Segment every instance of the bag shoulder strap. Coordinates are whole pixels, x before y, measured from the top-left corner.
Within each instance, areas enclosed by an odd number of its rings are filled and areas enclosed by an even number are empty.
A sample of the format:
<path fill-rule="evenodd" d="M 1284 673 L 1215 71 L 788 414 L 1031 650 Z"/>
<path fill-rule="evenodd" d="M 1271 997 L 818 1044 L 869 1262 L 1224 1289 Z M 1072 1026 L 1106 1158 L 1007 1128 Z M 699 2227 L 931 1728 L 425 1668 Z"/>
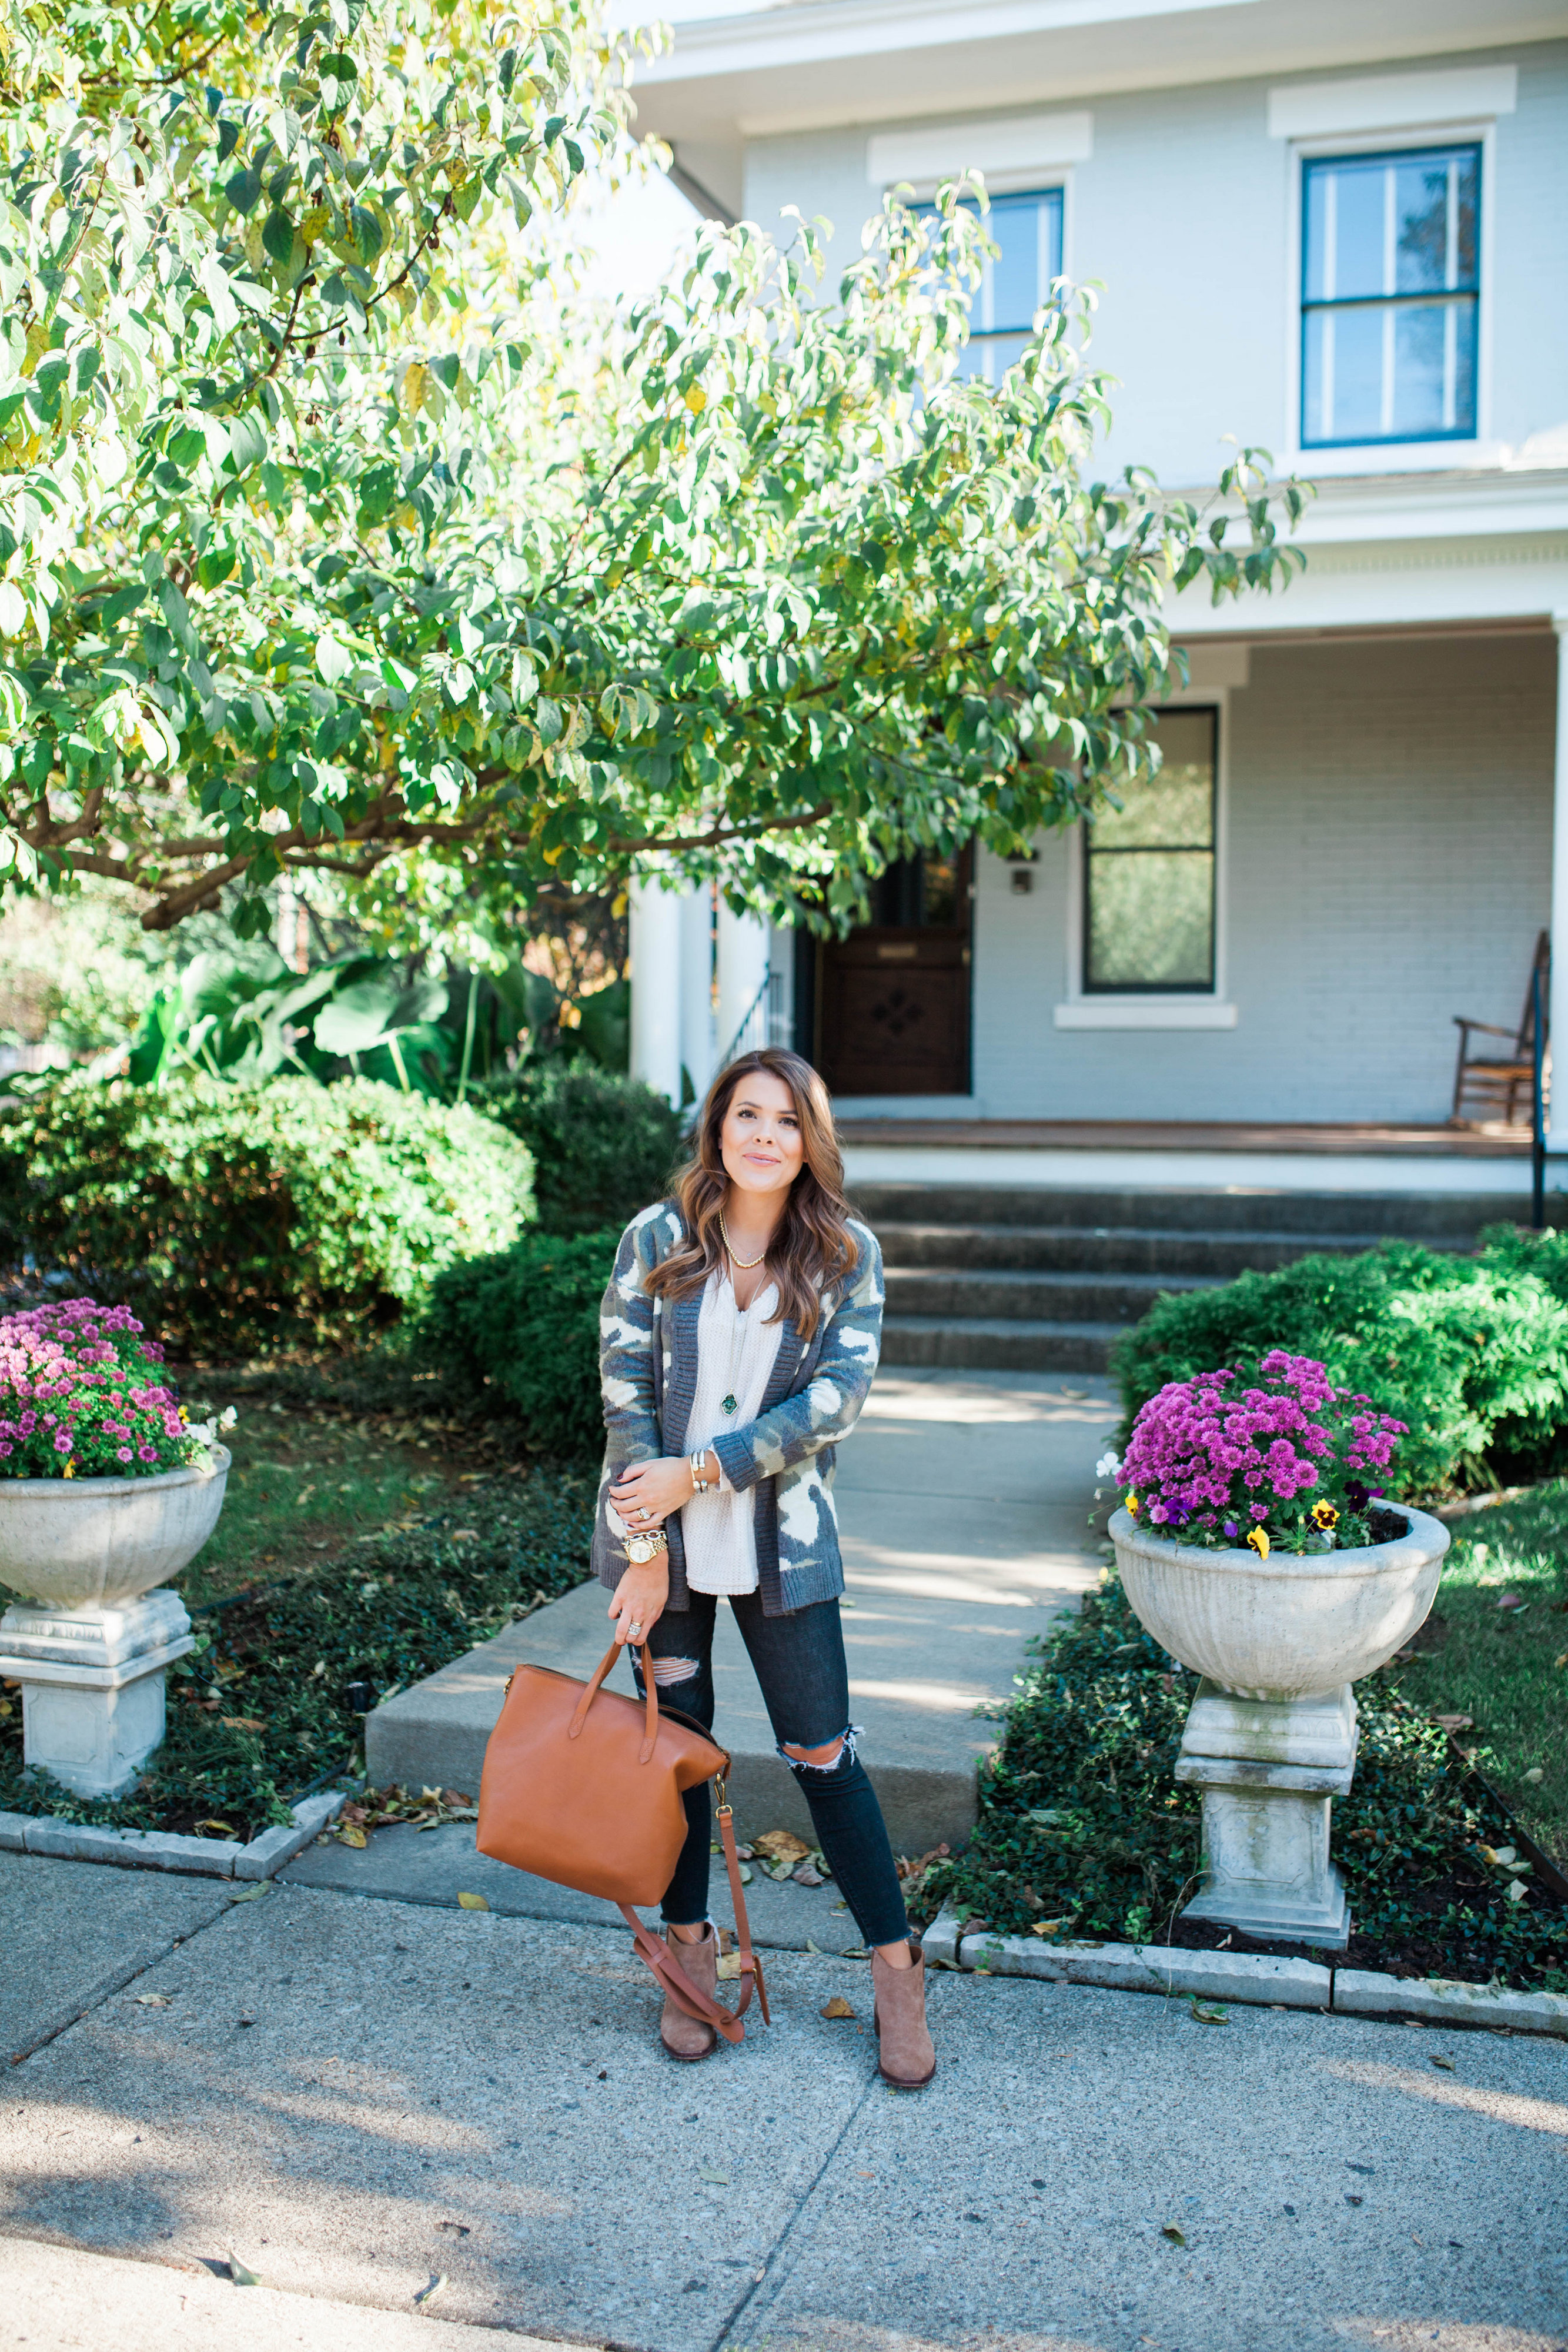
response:
<path fill-rule="evenodd" d="M 717 1784 L 719 1829 L 735 1910 L 740 1971 L 737 2005 L 733 2011 L 700 1992 L 681 1969 L 664 1937 L 646 1926 L 631 1907 L 622 1904 L 622 1914 L 633 1932 L 634 1948 L 677 2006 L 692 2017 L 708 2023 L 727 2041 L 737 2044 L 744 2039 L 743 2017 L 756 1989 L 763 2021 L 771 2023 L 760 1958 L 753 1950 L 733 1827 L 733 1814 L 721 1777 Z"/>

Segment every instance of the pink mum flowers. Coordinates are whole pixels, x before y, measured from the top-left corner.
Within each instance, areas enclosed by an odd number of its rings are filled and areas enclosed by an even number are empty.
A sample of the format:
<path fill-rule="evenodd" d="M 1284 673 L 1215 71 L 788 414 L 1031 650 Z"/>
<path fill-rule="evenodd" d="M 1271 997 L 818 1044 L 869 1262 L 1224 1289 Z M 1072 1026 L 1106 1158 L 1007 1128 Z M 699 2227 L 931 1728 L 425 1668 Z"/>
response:
<path fill-rule="evenodd" d="M 162 1348 L 144 1338 L 143 1328 L 126 1307 L 102 1307 L 88 1297 L 0 1318 L 0 1477 L 146 1476 L 200 1460 L 202 1442 L 180 1419 L 177 1399 L 162 1370 Z"/>

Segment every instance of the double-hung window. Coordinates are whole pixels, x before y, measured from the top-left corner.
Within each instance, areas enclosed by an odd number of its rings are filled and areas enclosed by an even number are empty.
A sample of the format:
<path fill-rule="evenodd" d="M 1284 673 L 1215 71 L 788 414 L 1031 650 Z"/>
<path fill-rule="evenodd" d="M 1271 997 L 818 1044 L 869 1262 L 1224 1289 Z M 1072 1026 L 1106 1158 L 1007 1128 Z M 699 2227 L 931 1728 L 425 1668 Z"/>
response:
<path fill-rule="evenodd" d="M 984 225 L 998 255 L 987 260 L 972 309 L 970 338 L 960 361 L 959 374 L 997 383 L 1027 347 L 1036 313 L 1048 299 L 1052 283 L 1061 275 L 1063 248 L 1063 190 L 1059 186 L 1030 192 L 992 195 Z M 925 215 L 935 215 L 936 206 L 927 205 L 915 208 Z"/>
<path fill-rule="evenodd" d="M 1477 429 L 1480 147 L 1468 142 L 1417 150 L 1304 161 L 1301 368 L 1302 447 L 1474 436 Z"/>
<path fill-rule="evenodd" d="M 1162 752 L 1162 765 L 1152 781 L 1127 789 L 1121 811 L 1107 808 L 1085 824 L 1083 852 L 1083 994 L 1212 993 L 1216 986 L 1217 709 L 1189 707 L 1158 712 L 1151 729 Z"/>

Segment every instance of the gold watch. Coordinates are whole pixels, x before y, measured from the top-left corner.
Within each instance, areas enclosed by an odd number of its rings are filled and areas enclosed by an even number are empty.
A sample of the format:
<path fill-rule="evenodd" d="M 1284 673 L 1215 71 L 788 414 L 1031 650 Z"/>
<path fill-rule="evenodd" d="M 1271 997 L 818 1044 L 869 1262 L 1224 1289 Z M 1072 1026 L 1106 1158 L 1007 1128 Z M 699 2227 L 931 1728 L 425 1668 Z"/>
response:
<path fill-rule="evenodd" d="M 624 1547 L 627 1559 L 632 1564 L 642 1566 L 649 1563 L 667 1549 L 667 1537 L 662 1528 L 643 1534 L 628 1534 Z"/>

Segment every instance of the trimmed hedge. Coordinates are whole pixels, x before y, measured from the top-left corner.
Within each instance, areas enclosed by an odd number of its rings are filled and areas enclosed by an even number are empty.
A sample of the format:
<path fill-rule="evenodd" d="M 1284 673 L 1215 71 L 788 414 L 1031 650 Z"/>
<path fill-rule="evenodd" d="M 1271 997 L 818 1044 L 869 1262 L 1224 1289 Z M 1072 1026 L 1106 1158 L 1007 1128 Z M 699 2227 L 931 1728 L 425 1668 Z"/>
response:
<path fill-rule="evenodd" d="M 681 1118 L 664 1097 L 639 1081 L 613 1075 L 585 1060 L 547 1062 L 529 1070 L 514 1091 L 493 1094 L 486 1104 L 493 1115 L 527 1143 L 533 1156 L 539 1225 L 555 1233 L 585 1234 L 613 1226 L 620 1232 L 639 1211 L 664 1196 L 673 1165 L 680 1154 Z"/>
<path fill-rule="evenodd" d="M 32 1258 L 37 1276 L 64 1275 L 79 1289 L 133 1305 L 150 1329 L 180 1346 L 234 1353 L 287 1344 L 350 1345 L 396 1320 L 451 1260 L 508 1245 L 531 1213 L 530 1160 L 525 1146 L 485 1118 L 359 1078 L 323 1087 L 311 1078 L 276 1077 L 254 1089 L 200 1076 L 162 1092 L 71 1079 L 0 1127 L 0 1244 L 13 1266 Z"/>
<path fill-rule="evenodd" d="M 621 1228 L 570 1236 L 529 1232 L 507 1252 L 452 1265 L 436 1278 L 418 1331 L 418 1351 L 455 1389 L 501 1400 L 517 1410 L 528 1442 L 558 1460 L 596 1465 L 602 1457 L 605 1435 L 599 1369 L 599 1307 L 613 1265 Z"/>
<path fill-rule="evenodd" d="M 1410 1426 L 1387 1481 L 1391 1494 L 1416 1495 L 1458 1484 L 1485 1485 L 1490 1475 L 1533 1477 L 1548 1475 L 1568 1458 L 1568 1236 L 1500 1227 L 1488 1234 L 1477 1257 L 1457 1256 L 1399 1242 L 1354 1256 L 1312 1255 L 1270 1276 L 1249 1273 L 1222 1288 L 1166 1296 L 1119 1342 L 1113 1360 L 1128 1426 L 1140 1406 L 1163 1385 L 1279 1347 L 1324 1362 L 1336 1382 L 1364 1393 Z"/>

